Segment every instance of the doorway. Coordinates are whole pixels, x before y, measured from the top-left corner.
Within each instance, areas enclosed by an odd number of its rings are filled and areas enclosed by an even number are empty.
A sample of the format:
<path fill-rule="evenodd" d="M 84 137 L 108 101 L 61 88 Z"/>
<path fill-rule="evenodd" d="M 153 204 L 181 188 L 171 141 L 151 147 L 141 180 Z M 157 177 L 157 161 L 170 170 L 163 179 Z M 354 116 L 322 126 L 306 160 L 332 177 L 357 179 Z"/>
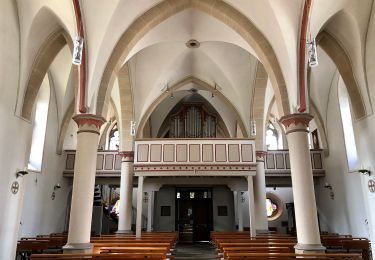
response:
<path fill-rule="evenodd" d="M 176 188 L 176 229 L 179 233 L 179 241 L 189 243 L 208 241 L 210 240 L 210 233 L 213 229 L 213 221 L 212 198 L 212 189 L 208 188 Z"/>

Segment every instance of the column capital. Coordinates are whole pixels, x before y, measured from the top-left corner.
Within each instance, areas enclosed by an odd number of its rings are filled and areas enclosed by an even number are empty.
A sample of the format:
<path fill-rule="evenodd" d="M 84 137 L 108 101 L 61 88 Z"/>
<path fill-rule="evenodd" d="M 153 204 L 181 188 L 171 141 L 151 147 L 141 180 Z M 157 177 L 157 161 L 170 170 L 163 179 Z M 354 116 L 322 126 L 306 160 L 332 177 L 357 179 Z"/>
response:
<path fill-rule="evenodd" d="M 267 152 L 265 151 L 256 151 L 256 162 L 264 162 L 265 160 L 265 156 L 266 158 Z"/>
<path fill-rule="evenodd" d="M 308 132 L 307 127 L 308 129 L 309 123 L 313 118 L 313 116 L 309 114 L 305 113 L 294 113 L 296 114 L 292 114 L 284 116 L 280 118 L 280 122 L 285 126 L 286 130 L 286 134 L 288 134 L 294 132 Z"/>
<path fill-rule="evenodd" d="M 94 133 L 99 135 L 100 133 L 100 128 L 106 121 L 103 117 L 92 114 L 78 114 L 73 117 L 73 119 L 77 124 L 79 129 L 77 133 L 87 132 Z"/>
<path fill-rule="evenodd" d="M 122 162 L 134 162 L 134 151 L 120 151 L 119 154 L 122 158 Z"/>

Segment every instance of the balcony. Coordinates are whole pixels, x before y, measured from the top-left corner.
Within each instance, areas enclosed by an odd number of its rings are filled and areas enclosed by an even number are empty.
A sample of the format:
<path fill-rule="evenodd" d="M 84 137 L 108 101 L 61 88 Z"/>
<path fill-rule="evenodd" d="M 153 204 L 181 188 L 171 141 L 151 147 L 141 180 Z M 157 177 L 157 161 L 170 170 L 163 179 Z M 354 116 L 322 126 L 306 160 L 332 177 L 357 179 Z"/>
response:
<path fill-rule="evenodd" d="M 255 144 L 254 140 L 246 139 L 214 139 L 144 139 L 135 141 L 135 148 L 134 171 L 135 175 L 152 176 L 242 176 L 255 175 L 256 169 Z"/>
<path fill-rule="evenodd" d="M 249 139 L 143 139 L 135 141 L 135 151 L 134 172 L 136 175 L 153 176 L 239 176 L 254 175 L 256 170 L 255 151 L 254 141 Z M 269 150 L 265 159 L 265 171 L 267 180 L 283 177 L 290 177 L 290 171 L 289 150 Z M 117 151 L 107 151 L 99 150 L 97 155 L 96 168 L 96 176 L 99 178 L 119 178 L 121 170 L 121 157 Z M 314 177 L 320 177 L 325 176 L 324 159 L 324 155 L 322 150 L 311 150 L 311 160 L 313 173 Z M 74 172 L 75 154 L 76 150 L 65 150 L 66 159 L 65 168 L 62 174 L 66 177 L 73 177 Z"/>
<path fill-rule="evenodd" d="M 291 172 L 290 171 L 290 167 L 289 150 L 268 150 L 265 160 L 265 169 L 266 177 L 290 177 Z M 312 169 L 314 177 L 318 177 L 325 176 L 324 163 L 324 155 L 322 150 L 310 150 Z"/>
<path fill-rule="evenodd" d="M 96 177 L 120 177 L 121 171 L 121 157 L 118 153 L 118 151 L 104 150 L 106 151 L 100 150 L 97 152 L 96 169 Z M 75 158 L 76 150 L 65 150 L 66 161 L 65 168 L 63 174 L 66 177 L 72 177 L 74 174 L 74 170 Z"/>

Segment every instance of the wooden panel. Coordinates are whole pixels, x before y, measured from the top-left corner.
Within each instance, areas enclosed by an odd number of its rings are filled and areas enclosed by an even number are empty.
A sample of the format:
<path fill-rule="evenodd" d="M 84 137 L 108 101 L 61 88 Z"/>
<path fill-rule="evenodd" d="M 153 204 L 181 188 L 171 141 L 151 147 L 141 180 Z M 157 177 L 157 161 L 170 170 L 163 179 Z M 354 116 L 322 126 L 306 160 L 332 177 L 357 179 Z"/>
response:
<path fill-rule="evenodd" d="M 253 162 L 253 149 L 251 144 L 241 144 L 241 151 L 242 161 L 245 162 Z"/>
<path fill-rule="evenodd" d="M 102 170 L 103 168 L 104 159 L 104 155 L 102 154 L 98 154 L 97 157 L 96 166 L 96 170 Z"/>
<path fill-rule="evenodd" d="M 213 162 L 214 158 L 213 160 L 213 145 L 211 144 L 203 144 L 202 147 L 202 161 L 205 162 Z"/>
<path fill-rule="evenodd" d="M 284 158 L 284 154 L 282 153 L 277 153 L 275 154 L 276 164 L 276 168 L 279 169 L 285 169 Z"/>
<path fill-rule="evenodd" d="M 200 145 L 198 144 L 189 144 L 189 161 L 192 162 L 200 162 Z"/>
<path fill-rule="evenodd" d="M 166 162 L 174 162 L 175 158 L 174 160 L 174 145 L 172 144 L 165 144 L 163 147 L 163 161 Z"/>
<path fill-rule="evenodd" d="M 229 162 L 239 162 L 240 160 L 239 149 L 239 145 L 237 144 L 228 144 L 228 156 Z"/>
<path fill-rule="evenodd" d="M 216 162 L 225 162 L 227 161 L 226 152 L 226 145 L 224 144 L 215 144 L 215 158 Z"/>
<path fill-rule="evenodd" d="M 314 153 L 313 156 L 313 165 L 314 169 L 323 169 L 321 154 L 317 153 Z"/>
<path fill-rule="evenodd" d="M 121 170 L 121 166 L 122 156 L 117 154 L 115 156 L 115 161 L 114 170 Z"/>
<path fill-rule="evenodd" d="M 150 161 L 153 162 L 161 162 L 162 150 L 162 145 L 160 144 L 151 144 L 150 149 Z"/>
<path fill-rule="evenodd" d="M 275 169 L 275 164 L 274 155 L 272 154 L 267 154 L 266 157 L 266 163 L 267 169 Z"/>
<path fill-rule="evenodd" d="M 146 144 L 139 144 L 137 148 L 138 148 L 137 155 L 137 161 L 140 162 L 147 162 L 148 160 L 148 152 L 149 146 Z"/>
<path fill-rule="evenodd" d="M 187 144 L 177 144 L 176 147 L 176 161 L 179 162 L 187 162 Z"/>
<path fill-rule="evenodd" d="M 74 170 L 75 156 L 75 154 L 67 154 L 66 165 L 66 170 Z"/>
<path fill-rule="evenodd" d="M 113 169 L 114 155 L 112 154 L 106 154 L 105 157 L 105 170 L 111 170 Z"/>
<path fill-rule="evenodd" d="M 285 154 L 285 157 L 286 169 L 290 169 L 290 159 L 289 154 Z"/>

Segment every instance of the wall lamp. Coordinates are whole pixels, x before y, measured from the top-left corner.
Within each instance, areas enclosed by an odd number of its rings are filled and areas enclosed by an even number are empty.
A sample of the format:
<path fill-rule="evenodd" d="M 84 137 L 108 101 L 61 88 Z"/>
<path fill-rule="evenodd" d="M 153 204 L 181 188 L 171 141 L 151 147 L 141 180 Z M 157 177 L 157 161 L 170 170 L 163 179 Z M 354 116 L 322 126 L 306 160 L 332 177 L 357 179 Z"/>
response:
<path fill-rule="evenodd" d="M 25 170 L 21 171 L 17 171 L 16 174 L 16 178 L 23 176 L 28 174 L 29 173 Z"/>
<path fill-rule="evenodd" d="M 54 188 L 54 190 L 62 188 L 60 187 L 62 186 L 58 183 L 57 182 L 54 186 L 53 190 Z"/>

